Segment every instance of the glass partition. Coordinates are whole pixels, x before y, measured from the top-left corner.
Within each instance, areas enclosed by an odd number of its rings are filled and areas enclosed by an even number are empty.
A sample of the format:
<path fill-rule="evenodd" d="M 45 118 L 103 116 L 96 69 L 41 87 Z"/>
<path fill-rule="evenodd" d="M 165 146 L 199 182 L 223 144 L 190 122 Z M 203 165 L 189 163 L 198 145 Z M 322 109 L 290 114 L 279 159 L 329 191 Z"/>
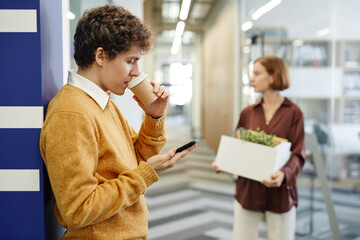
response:
<path fill-rule="evenodd" d="M 360 182 L 360 31 L 357 25 L 360 20 L 360 16 L 355 9 L 360 9 L 360 1 L 352 0 L 343 1 L 335 0 L 304 0 L 300 1 L 288 0 L 242 0 L 241 5 L 242 13 L 241 17 L 242 45 L 241 57 L 242 61 L 242 108 L 255 102 L 259 96 L 253 92 L 249 81 L 251 74 L 253 61 L 261 56 L 270 55 L 275 55 L 283 58 L 289 68 L 291 80 L 291 88 L 280 93 L 299 106 L 304 113 L 305 121 L 305 130 L 316 134 L 325 160 L 327 178 L 331 181 L 333 190 L 349 190 L 359 196 Z M 272 4 L 272 8 L 268 7 Z"/>
<path fill-rule="evenodd" d="M 289 68 L 292 83 L 290 89 L 283 91 L 283 95 L 287 97 L 300 106 L 304 114 L 307 130 L 312 131 L 315 126 L 320 125 L 327 130 L 327 134 L 331 135 L 331 127 L 348 124 L 360 126 L 360 32 L 355 24 L 360 17 L 354 10 L 355 6 L 360 7 L 360 2 L 355 0 L 345 2 L 333 0 L 320 0 L 316 1 L 306 0 L 300 2 L 295 1 L 243 0 L 242 5 L 243 12 L 242 19 L 242 28 L 244 39 L 242 48 L 243 70 L 243 96 L 242 103 L 243 107 L 251 103 L 255 102 L 257 95 L 253 93 L 249 81 L 253 61 L 263 55 L 276 55 L 284 59 Z M 336 141 L 348 141 L 344 132 L 344 139 L 330 139 L 336 148 Z M 360 154 L 360 147 L 350 154 Z M 342 177 L 335 172 L 331 177 L 336 178 Z M 263 10 L 273 2 L 273 8 Z"/>

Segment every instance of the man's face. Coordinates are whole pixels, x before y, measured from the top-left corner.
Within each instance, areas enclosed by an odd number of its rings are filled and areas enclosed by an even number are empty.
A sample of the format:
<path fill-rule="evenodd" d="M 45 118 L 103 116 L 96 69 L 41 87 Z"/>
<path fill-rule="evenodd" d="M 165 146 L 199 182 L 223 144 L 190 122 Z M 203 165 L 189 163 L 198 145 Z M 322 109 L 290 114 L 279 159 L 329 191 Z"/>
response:
<path fill-rule="evenodd" d="M 132 78 L 139 75 L 138 61 L 141 57 L 140 50 L 138 46 L 134 45 L 128 52 L 119 54 L 112 60 L 108 59 L 106 61 L 102 68 L 100 77 L 100 81 L 99 83 L 101 88 L 105 91 L 110 91 L 115 94 L 119 95 L 123 95 L 128 85 Z"/>

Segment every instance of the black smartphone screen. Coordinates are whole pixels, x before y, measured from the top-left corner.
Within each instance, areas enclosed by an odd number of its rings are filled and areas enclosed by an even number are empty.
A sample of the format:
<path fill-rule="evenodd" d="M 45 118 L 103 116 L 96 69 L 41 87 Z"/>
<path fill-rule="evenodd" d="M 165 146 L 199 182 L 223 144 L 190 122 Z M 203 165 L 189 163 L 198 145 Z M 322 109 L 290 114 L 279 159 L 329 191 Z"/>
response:
<path fill-rule="evenodd" d="M 175 153 L 181 152 L 182 151 L 190 147 L 200 141 L 198 139 L 194 139 L 196 140 L 191 141 L 188 143 L 178 148 L 177 149 Z"/>

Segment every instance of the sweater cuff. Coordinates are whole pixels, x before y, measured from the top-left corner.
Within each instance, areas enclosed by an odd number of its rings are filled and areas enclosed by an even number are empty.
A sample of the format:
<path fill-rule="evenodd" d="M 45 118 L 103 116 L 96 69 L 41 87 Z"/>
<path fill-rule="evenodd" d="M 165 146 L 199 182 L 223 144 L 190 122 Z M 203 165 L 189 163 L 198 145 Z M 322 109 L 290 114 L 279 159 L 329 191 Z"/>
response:
<path fill-rule="evenodd" d="M 152 133 L 148 135 L 151 136 L 155 136 L 162 135 L 165 130 L 165 114 L 162 116 L 156 119 L 152 118 L 150 115 L 146 114 L 145 116 L 144 123 L 144 128 L 145 132 L 147 132 Z"/>
<path fill-rule="evenodd" d="M 135 169 L 134 170 L 143 180 L 146 185 L 147 188 L 159 180 L 159 178 L 156 172 L 149 164 L 144 161 L 140 161 L 139 164 L 139 166 Z"/>

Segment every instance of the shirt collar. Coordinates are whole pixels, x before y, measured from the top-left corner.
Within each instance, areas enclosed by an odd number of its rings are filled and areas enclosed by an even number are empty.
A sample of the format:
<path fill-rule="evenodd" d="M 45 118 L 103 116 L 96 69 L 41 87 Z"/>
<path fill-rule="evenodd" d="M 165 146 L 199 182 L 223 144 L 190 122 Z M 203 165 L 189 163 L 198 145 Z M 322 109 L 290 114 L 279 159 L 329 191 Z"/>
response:
<path fill-rule="evenodd" d="M 97 85 L 88 79 L 80 75 L 73 71 L 69 71 L 68 78 L 68 84 L 76 87 L 81 89 L 82 90 L 94 99 L 100 107 L 104 110 L 111 96 L 104 91 Z"/>
<path fill-rule="evenodd" d="M 290 106 L 291 104 L 290 100 L 285 97 L 285 98 L 282 104 L 280 105 L 283 106 Z M 260 107 L 261 107 L 262 104 L 264 100 L 263 99 L 262 97 L 260 100 L 253 105 L 253 108 Z"/>

